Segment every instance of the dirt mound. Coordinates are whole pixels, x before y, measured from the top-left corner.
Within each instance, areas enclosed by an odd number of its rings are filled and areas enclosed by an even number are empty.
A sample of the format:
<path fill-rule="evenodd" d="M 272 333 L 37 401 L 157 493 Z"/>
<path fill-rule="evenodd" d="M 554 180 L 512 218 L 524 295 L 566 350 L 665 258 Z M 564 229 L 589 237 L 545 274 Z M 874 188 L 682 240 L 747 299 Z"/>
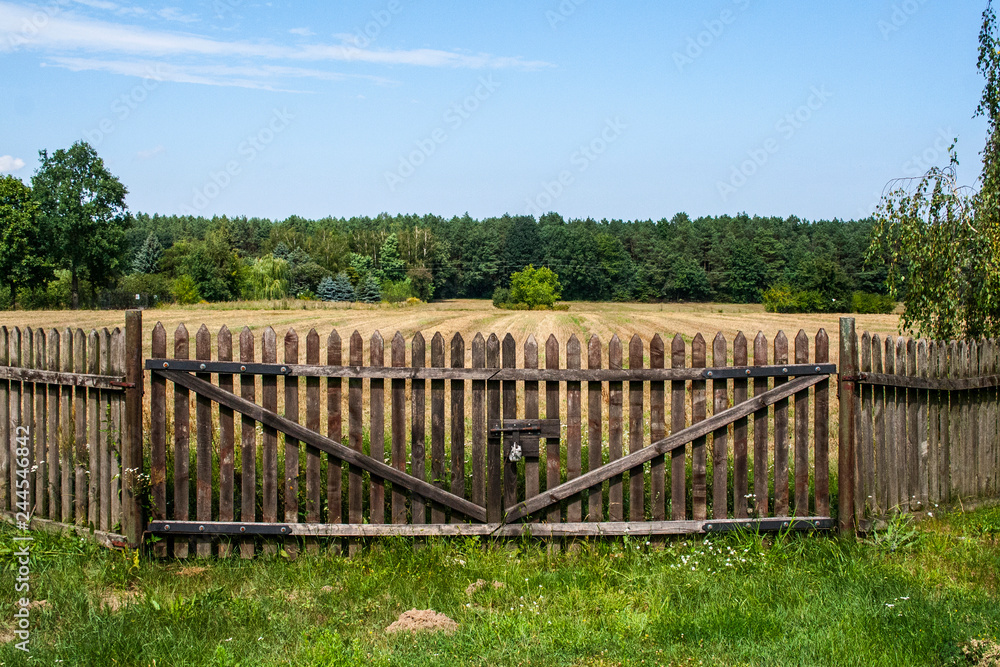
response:
<path fill-rule="evenodd" d="M 450 634 L 457 630 L 458 624 L 447 616 L 429 609 L 423 610 L 412 609 L 401 614 L 397 620 L 387 627 L 386 631 L 390 633 L 412 631 L 441 631 Z"/>
<path fill-rule="evenodd" d="M 488 584 L 482 579 L 478 579 L 474 582 L 469 584 L 465 590 L 466 595 L 470 596 Z M 500 589 L 504 587 L 504 583 L 497 581 L 493 581 L 491 585 L 495 589 Z"/>

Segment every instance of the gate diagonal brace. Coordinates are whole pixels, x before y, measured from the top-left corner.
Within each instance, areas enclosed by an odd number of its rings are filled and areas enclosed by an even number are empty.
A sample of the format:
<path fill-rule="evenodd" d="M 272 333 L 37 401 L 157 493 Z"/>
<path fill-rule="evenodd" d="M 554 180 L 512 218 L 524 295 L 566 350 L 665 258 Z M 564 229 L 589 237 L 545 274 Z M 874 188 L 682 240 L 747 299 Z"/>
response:
<path fill-rule="evenodd" d="M 520 520 L 549 506 L 638 466 L 642 465 L 658 456 L 684 446 L 696 438 L 706 435 L 735 421 L 817 384 L 830 376 L 824 374 L 797 378 L 714 415 L 709 418 L 653 443 L 639 450 L 557 486 L 509 508 L 504 518 L 504 524 Z"/>
<path fill-rule="evenodd" d="M 370 473 L 459 512 L 469 518 L 483 523 L 487 522 L 485 508 L 444 490 L 428 482 L 418 479 L 380 461 L 365 455 L 311 430 L 300 424 L 291 421 L 218 387 L 187 372 L 161 369 L 155 369 L 157 373 L 174 383 L 272 428 Z"/>

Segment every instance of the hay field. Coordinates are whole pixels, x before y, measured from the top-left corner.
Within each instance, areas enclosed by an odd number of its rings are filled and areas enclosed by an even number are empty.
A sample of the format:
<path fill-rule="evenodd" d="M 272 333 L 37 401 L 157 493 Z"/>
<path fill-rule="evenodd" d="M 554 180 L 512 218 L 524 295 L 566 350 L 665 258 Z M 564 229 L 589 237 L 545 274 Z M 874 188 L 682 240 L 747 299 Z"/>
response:
<path fill-rule="evenodd" d="M 541 346 L 551 333 L 563 344 L 574 333 L 584 342 L 596 333 L 605 344 L 616 333 L 624 342 L 636 333 L 647 343 L 656 332 L 668 340 L 678 332 L 688 341 L 699 332 L 710 340 L 720 330 L 731 344 L 739 330 L 751 339 L 761 330 L 770 341 L 782 329 L 791 341 L 801 327 L 812 340 L 821 327 L 830 335 L 831 358 L 835 360 L 839 343 L 839 314 L 767 314 L 760 304 L 656 304 L 571 302 L 569 311 L 509 311 L 495 309 L 489 300 L 447 300 L 406 307 L 329 304 L 301 301 L 255 302 L 164 307 L 144 311 L 144 348 L 149 349 L 149 333 L 158 320 L 167 329 L 169 341 L 178 324 L 184 323 L 192 336 L 202 323 L 214 334 L 225 324 L 236 335 L 245 325 L 256 331 L 272 325 L 280 338 L 292 326 L 303 336 L 314 326 L 323 337 L 335 328 L 345 340 L 357 329 L 366 341 L 377 329 L 387 341 L 399 330 L 407 340 L 418 330 L 429 340 L 438 331 L 448 339 L 458 331 L 469 345 L 476 333 L 504 335 L 510 332 L 520 344 L 533 333 Z M 120 311 L 59 311 L 21 311 L 0 313 L 0 325 L 62 328 L 69 327 L 94 328 L 123 326 L 124 314 Z M 896 336 L 900 317 L 893 315 L 856 315 L 857 330 Z"/>

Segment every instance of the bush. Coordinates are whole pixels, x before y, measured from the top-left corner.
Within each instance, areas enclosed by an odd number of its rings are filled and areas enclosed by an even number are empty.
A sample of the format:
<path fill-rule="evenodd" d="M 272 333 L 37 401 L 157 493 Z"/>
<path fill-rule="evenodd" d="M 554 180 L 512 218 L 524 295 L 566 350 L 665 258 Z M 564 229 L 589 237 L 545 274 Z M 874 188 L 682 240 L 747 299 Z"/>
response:
<path fill-rule="evenodd" d="M 172 289 L 173 296 L 177 303 L 181 305 L 197 304 L 201 299 L 197 285 L 192 277 L 185 274 L 175 280 Z"/>
<path fill-rule="evenodd" d="M 382 300 L 391 303 L 398 303 L 403 302 L 414 296 L 412 284 L 409 278 L 398 281 L 392 281 L 386 280 L 381 285 Z"/>
<path fill-rule="evenodd" d="M 499 308 L 505 308 L 510 300 L 510 290 L 503 287 L 497 287 L 494 291 L 492 299 L 493 301 L 493 306 Z"/>
<path fill-rule="evenodd" d="M 119 287 L 123 292 L 132 294 L 134 299 L 134 294 L 148 295 L 150 303 L 167 303 L 173 300 L 170 279 L 163 274 L 131 274 L 120 279 Z"/>
<path fill-rule="evenodd" d="M 322 300 L 330 302 L 352 302 L 355 298 L 355 290 L 350 281 L 346 273 L 342 272 L 332 278 L 328 276 L 323 279 L 320 283 L 317 290 L 317 294 Z"/>
<path fill-rule="evenodd" d="M 890 296 L 866 292 L 857 291 L 852 294 L 851 305 L 851 312 L 862 314 L 889 314 L 895 311 L 896 303 Z"/>
<path fill-rule="evenodd" d="M 368 275 L 358 286 L 356 291 L 355 300 L 366 303 L 379 303 L 382 299 L 381 288 L 376 278 L 372 275 Z"/>
<path fill-rule="evenodd" d="M 784 284 L 778 284 L 767 289 L 762 296 L 766 312 L 785 313 L 802 313 L 837 312 L 837 303 L 835 299 L 829 299 L 817 290 L 795 290 Z"/>
<path fill-rule="evenodd" d="M 535 269 L 532 264 L 511 275 L 510 303 L 524 304 L 530 309 L 539 306 L 550 306 L 561 298 L 562 287 L 558 280 L 558 276 L 550 269 L 546 267 Z"/>
<path fill-rule="evenodd" d="M 557 303 L 552 306 L 552 310 L 561 311 L 567 311 L 571 308 L 568 303 Z"/>

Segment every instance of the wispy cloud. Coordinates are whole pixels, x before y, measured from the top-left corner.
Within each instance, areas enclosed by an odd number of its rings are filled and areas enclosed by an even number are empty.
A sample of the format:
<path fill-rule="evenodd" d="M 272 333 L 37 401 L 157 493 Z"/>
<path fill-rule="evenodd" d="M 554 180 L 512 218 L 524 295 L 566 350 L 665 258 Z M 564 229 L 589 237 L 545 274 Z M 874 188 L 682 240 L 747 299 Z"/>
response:
<path fill-rule="evenodd" d="M 43 63 L 73 71 L 102 71 L 126 76 L 163 81 L 290 92 L 308 92 L 283 88 L 280 82 L 286 79 L 312 79 L 324 81 L 342 81 L 350 79 L 364 79 L 377 84 L 386 85 L 396 83 L 390 79 L 365 75 L 357 75 L 313 69 L 272 65 L 245 65 L 237 66 L 213 64 L 203 65 L 172 64 L 158 61 L 146 60 L 134 61 L 55 56 Z"/>
<path fill-rule="evenodd" d="M 156 147 L 148 150 L 141 150 L 136 153 L 136 158 L 143 160 L 147 160 L 165 152 L 166 150 L 163 145 L 157 145 Z"/>
<path fill-rule="evenodd" d="M 289 29 L 288 33 L 294 34 L 305 37 L 314 36 L 316 33 L 306 27 L 298 27 Z"/>
<path fill-rule="evenodd" d="M 24 167 L 26 163 L 23 159 L 14 157 L 10 155 L 2 155 L 0 158 L 0 173 L 10 173 L 19 170 Z"/>
<path fill-rule="evenodd" d="M 32 9 L 0 1 L 0 49 L 10 49 L 12 44 L 53 52 L 86 51 L 97 53 L 113 53 L 143 57 L 188 57 L 197 56 L 219 58 L 229 57 L 324 62 L 336 61 L 340 62 L 456 68 L 512 68 L 530 70 L 550 67 L 551 63 L 526 60 L 520 57 L 465 53 L 426 48 L 373 50 L 360 48 L 349 43 L 288 45 L 258 42 L 218 40 L 196 34 L 147 29 L 131 25 L 88 19 L 65 13 L 51 17 L 43 29 L 24 34 L 21 26 L 31 17 Z"/>
<path fill-rule="evenodd" d="M 199 21 L 198 16 L 184 14 L 179 7 L 166 7 L 157 11 L 157 15 L 162 18 L 167 20 L 187 23 L 191 23 Z"/>

